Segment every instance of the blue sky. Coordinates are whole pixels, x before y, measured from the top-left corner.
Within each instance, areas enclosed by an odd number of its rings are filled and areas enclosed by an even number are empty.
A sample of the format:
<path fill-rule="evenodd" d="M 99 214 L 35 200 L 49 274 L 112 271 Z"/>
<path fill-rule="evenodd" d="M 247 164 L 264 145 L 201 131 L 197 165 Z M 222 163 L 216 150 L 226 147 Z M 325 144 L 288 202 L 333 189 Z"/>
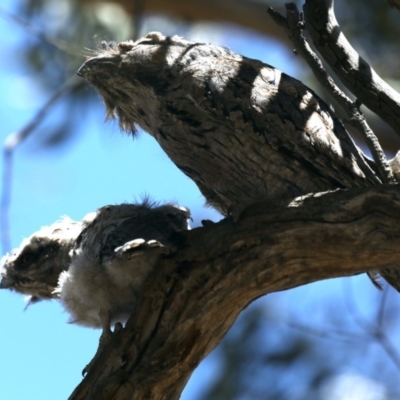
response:
<path fill-rule="evenodd" d="M 50 224 L 65 214 L 74 219 L 80 219 L 87 213 L 103 205 L 135 200 L 146 192 L 158 200 L 174 200 L 190 208 L 194 218 L 194 225 L 199 225 L 201 219 L 220 220 L 218 213 L 203 206 L 204 201 L 196 186 L 176 168 L 151 137 L 143 132 L 137 140 L 120 133 L 116 123 L 104 123 L 104 110 L 100 100 L 83 119 L 80 135 L 61 149 L 39 150 L 35 144 L 43 129 L 48 129 L 59 111 L 56 107 L 44 124 L 38 127 L 28 140 L 15 150 L 10 215 L 12 247 L 18 246 L 23 239 L 44 225 Z M 9 399 L 50 400 L 66 399 L 81 379 L 81 371 L 95 353 L 100 332 L 68 324 L 68 316 L 56 301 L 39 303 L 24 311 L 24 301 L 20 295 L 3 290 L 0 294 L 0 381 L 2 397 Z M 49 96 L 35 81 L 35 77 L 19 64 L 14 55 L 17 47 L 27 34 L 19 27 L 0 18 L 1 43 L 0 76 L 0 105 L 2 125 L 0 133 L 0 141 L 26 124 Z M 213 27 L 196 28 L 196 40 L 210 41 L 211 31 L 213 40 L 247 56 L 260 59 L 273 65 L 287 73 L 298 77 L 297 60 L 288 49 L 259 36 L 236 31 L 232 28 Z M 308 310 L 313 306 L 313 321 L 323 320 L 325 309 L 323 304 L 315 305 L 315 298 L 324 292 L 325 298 L 334 298 L 340 290 L 341 282 L 336 280 L 328 286 L 312 285 L 294 290 L 290 295 L 276 294 L 267 297 L 278 304 L 281 314 L 289 316 L 298 309 Z M 218 362 L 216 356 L 211 356 L 195 372 L 182 397 L 183 400 L 194 399 L 199 388 L 216 373 Z M 357 292 L 362 298 L 365 289 L 358 289 L 358 283 L 364 284 L 367 278 L 359 277 L 354 280 Z M 369 308 L 377 298 L 374 293 L 363 305 Z M 12 1 L 6 0 L 1 6 L 13 11 Z"/>

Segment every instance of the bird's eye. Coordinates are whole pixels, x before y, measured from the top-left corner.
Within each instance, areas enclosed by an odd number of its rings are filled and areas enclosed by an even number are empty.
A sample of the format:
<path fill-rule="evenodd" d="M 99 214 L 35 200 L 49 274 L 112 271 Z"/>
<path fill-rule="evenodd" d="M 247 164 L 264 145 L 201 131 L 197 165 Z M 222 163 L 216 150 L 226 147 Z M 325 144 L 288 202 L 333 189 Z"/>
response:
<path fill-rule="evenodd" d="M 28 267 L 33 263 L 37 261 L 39 253 L 38 252 L 28 251 L 23 254 L 20 256 L 21 263 L 19 263 L 19 268 L 24 269 Z"/>
<path fill-rule="evenodd" d="M 177 224 L 176 228 L 181 229 L 183 225 L 184 226 L 185 226 L 187 222 L 187 218 L 182 214 L 178 214 L 174 213 L 175 214 L 169 213 L 167 215 L 171 222 L 171 223 L 176 224 Z"/>
<path fill-rule="evenodd" d="M 117 47 L 120 52 L 122 53 L 130 51 L 133 47 L 133 44 L 135 44 L 131 41 L 127 42 L 123 42 L 119 43 Z"/>

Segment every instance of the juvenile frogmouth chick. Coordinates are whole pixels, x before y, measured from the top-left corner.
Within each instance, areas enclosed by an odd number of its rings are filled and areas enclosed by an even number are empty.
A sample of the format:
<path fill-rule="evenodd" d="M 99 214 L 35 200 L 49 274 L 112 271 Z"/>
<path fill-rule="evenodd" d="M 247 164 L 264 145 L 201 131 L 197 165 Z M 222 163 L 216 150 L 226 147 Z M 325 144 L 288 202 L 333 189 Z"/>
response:
<path fill-rule="evenodd" d="M 110 333 L 110 326 L 118 322 L 123 323 L 134 312 L 143 293 L 143 286 L 146 279 L 157 264 L 161 255 L 179 247 L 183 242 L 182 232 L 189 229 L 188 221 L 190 214 L 188 209 L 171 204 L 158 206 L 146 201 L 141 204 L 122 204 L 102 207 L 86 222 L 71 252 L 71 262 L 68 270 L 62 272 L 55 292 L 71 316 L 71 322 L 85 326 L 103 329 L 104 333 Z"/>

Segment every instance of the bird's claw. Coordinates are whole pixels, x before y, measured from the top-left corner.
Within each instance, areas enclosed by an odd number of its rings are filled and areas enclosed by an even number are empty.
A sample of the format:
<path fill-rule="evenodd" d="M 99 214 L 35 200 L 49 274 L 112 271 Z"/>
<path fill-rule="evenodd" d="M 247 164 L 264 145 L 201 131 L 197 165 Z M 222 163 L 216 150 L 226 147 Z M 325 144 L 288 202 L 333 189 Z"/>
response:
<path fill-rule="evenodd" d="M 141 255 L 141 250 L 148 249 L 153 249 L 158 251 L 161 253 L 167 254 L 171 251 L 169 248 L 164 246 L 163 244 L 156 240 L 151 240 L 147 241 L 143 239 L 139 238 L 140 239 L 135 239 L 125 243 L 125 244 L 115 249 L 116 256 L 122 256 L 128 254 L 132 257 Z"/>

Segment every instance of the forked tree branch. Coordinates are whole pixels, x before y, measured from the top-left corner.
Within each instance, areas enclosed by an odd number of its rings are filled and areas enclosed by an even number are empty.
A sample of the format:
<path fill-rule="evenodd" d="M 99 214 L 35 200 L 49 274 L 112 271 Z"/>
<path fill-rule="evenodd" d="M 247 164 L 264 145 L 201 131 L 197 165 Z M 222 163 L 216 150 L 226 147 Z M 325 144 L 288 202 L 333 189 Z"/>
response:
<path fill-rule="evenodd" d="M 360 112 L 359 105 L 351 100 L 336 84 L 332 77 L 328 74 L 318 56 L 314 53 L 302 32 L 304 27 L 304 23 L 302 17 L 299 13 L 296 4 L 292 3 L 285 4 L 287 17 L 284 17 L 270 7 L 268 12 L 275 22 L 284 28 L 289 38 L 295 47 L 295 51 L 303 57 L 311 69 L 314 75 L 322 86 L 326 89 L 342 108 L 357 129 L 361 134 L 372 155 L 377 167 L 378 174 L 382 181 L 386 183 L 396 183 L 395 179 L 389 164 L 386 159 L 385 154 L 377 138 L 365 119 L 364 115 Z"/>
<path fill-rule="evenodd" d="M 343 83 L 357 98 L 359 102 L 366 105 L 370 110 L 374 112 L 392 127 L 396 133 L 400 135 L 400 94 L 387 84 L 359 54 L 354 49 L 347 40 L 340 27 L 336 19 L 334 12 L 334 0 L 306 0 L 303 8 L 306 26 L 306 28 L 312 39 L 316 48 Z"/>
<path fill-rule="evenodd" d="M 89 373 L 71 396 L 70 400 L 93 399 L 178 399 L 192 372 L 200 362 L 220 341 L 243 309 L 255 299 L 265 294 L 292 288 L 319 280 L 357 274 L 367 270 L 383 268 L 396 263 L 400 256 L 400 228 L 400 187 L 391 185 L 383 185 L 379 187 L 356 189 L 305 196 L 294 201 L 287 208 L 270 202 L 257 204 L 247 209 L 238 222 L 227 219 L 219 223 L 190 231 L 187 237 L 186 247 L 162 263 L 157 271 L 149 278 L 144 298 L 137 314 L 128 321 L 126 328 L 115 334 L 114 339 L 97 357 Z"/>
<path fill-rule="evenodd" d="M 217 224 L 211 224 L 187 233 L 186 247 L 163 261 L 148 280 L 143 299 L 136 314 L 132 316 L 125 328 L 114 334 L 114 340 L 97 355 L 90 367 L 89 373 L 71 396 L 70 400 L 101 399 L 129 400 L 134 399 L 178 399 L 186 383 L 199 363 L 221 340 L 242 310 L 259 296 L 325 279 L 356 274 L 371 270 L 383 270 L 397 264 L 399 252 L 400 187 L 392 185 L 383 185 L 373 187 L 306 195 L 287 204 L 280 200 L 256 204 L 235 215 L 235 220 L 229 218 Z M 162 125 L 155 135 L 162 147 L 170 151 L 171 159 L 193 179 L 184 163 L 178 162 L 180 154 L 195 154 L 195 151 L 179 152 L 181 142 L 193 140 L 184 128 L 177 133 L 164 132 L 164 125 L 173 126 L 177 121 L 183 124 L 182 120 L 175 119 L 168 124 Z M 92 58 L 79 71 L 103 93 L 107 105 L 116 105 L 107 97 L 110 87 L 97 77 L 96 72 L 101 70 L 101 59 Z M 155 46 L 160 45 L 156 60 L 165 62 L 164 54 L 171 54 L 174 41 L 170 39 L 168 46 L 161 47 L 165 38 L 153 34 L 145 38 Z M 289 100 L 278 114 L 280 120 L 286 122 L 290 119 Z M 117 67 L 121 64 L 111 62 L 106 74 L 124 78 Z M 124 57 L 118 51 L 129 51 L 129 42 L 109 55 L 109 61 L 118 56 Z M 276 93 L 268 99 L 272 104 L 285 88 L 281 81 Z M 247 161 L 244 177 L 251 180 L 252 174 Z M 248 126 L 246 140 L 253 140 L 256 136 Z M 321 154 L 313 144 L 314 156 L 313 161 L 317 162 Z M 269 141 L 276 133 L 276 128 L 267 130 Z M 145 73 L 139 75 L 148 77 L 151 65 L 147 61 Z M 263 121 L 264 129 L 274 115 L 270 109 L 269 120 Z M 123 122 L 130 119 L 122 111 L 119 115 Z M 187 117 L 192 115 L 185 109 L 178 114 Z M 207 146 L 209 157 L 213 150 L 221 147 Z M 322 177 L 333 164 L 329 162 L 323 170 Z M 129 76 L 134 75 L 132 68 L 140 67 L 132 62 Z M 266 166 L 259 162 L 254 164 L 257 170 Z M 238 153 L 242 154 L 244 147 L 240 141 Z M 388 168 L 383 157 L 382 172 Z M 204 173 L 205 161 L 197 174 Z M 204 106 L 206 97 L 202 96 L 199 101 Z M 280 138 L 288 133 L 286 125 Z M 189 43 L 182 43 L 179 48 L 188 47 Z M 233 179 L 228 172 L 225 179 Z M 232 129 L 229 138 L 235 135 Z M 220 63 L 223 58 L 218 52 Z M 212 190 L 213 183 L 207 182 Z M 296 89 L 294 97 L 299 97 Z M 135 81 L 137 91 L 139 83 Z"/>

